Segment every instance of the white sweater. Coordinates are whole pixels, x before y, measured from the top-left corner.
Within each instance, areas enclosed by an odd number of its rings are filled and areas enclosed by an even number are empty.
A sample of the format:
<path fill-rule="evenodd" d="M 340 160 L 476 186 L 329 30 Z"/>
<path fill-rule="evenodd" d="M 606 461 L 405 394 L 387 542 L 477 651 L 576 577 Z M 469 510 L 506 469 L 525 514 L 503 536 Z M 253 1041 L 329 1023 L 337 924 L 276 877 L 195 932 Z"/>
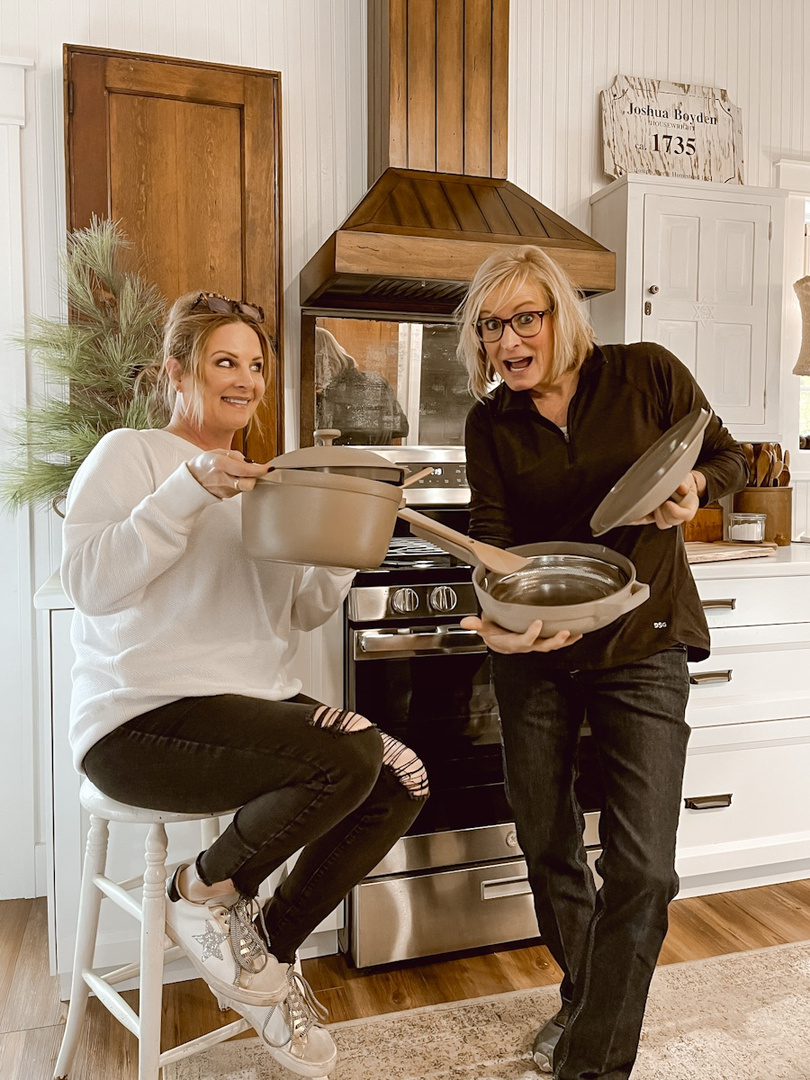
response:
<path fill-rule="evenodd" d="M 68 493 L 61 575 L 63 587 L 76 607 L 71 631 L 75 654 L 69 737 L 76 768 L 81 772 L 84 755 L 95 742 L 131 718 L 182 697 L 233 693 L 281 701 L 299 693 L 302 683 L 288 672 L 301 633 L 319 626 L 339 607 L 351 584 L 353 571 L 324 569 L 255 561 L 246 556 L 241 543 L 241 498 L 218 499 L 196 481 L 184 463 L 201 452 L 194 444 L 163 430 L 116 430 L 101 439 L 77 472 Z"/>

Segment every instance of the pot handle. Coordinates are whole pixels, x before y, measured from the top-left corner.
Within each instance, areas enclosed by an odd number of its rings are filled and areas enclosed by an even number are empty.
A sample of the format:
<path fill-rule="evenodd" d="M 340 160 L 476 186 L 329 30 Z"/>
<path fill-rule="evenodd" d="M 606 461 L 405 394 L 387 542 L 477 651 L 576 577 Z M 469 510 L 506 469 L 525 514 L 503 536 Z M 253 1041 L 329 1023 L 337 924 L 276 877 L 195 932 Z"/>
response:
<path fill-rule="evenodd" d="M 604 607 L 612 611 L 616 611 L 616 617 L 623 615 L 635 609 L 647 600 L 650 594 L 650 589 L 648 584 L 635 581 L 631 584 L 630 595 L 616 603 L 612 603 L 608 600 L 603 601 Z"/>

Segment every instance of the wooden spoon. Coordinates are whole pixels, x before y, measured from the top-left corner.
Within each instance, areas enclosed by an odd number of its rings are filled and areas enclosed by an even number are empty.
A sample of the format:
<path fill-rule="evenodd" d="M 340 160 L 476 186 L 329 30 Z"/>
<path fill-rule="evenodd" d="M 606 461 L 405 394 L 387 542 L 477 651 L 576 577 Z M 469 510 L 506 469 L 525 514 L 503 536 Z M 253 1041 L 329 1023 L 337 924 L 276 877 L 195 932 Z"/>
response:
<path fill-rule="evenodd" d="M 749 486 L 753 486 L 756 475 L 756 471 L 754 467 L 754 447 L 753 443 L 740 443 L 748 469 L 748 477 L 746 482 Z"/>
<path fill-rule="evenodd" d="M 398 516 L 409 523 L 412 534 L 430 541 L 443 549 L 464 560 L 471 559 L 497 574 L 507 574 L 526 569 L 530 564 L 530 560 L 514 553 L 474 539 L 408 507 L 398 509 Z"/>
<path fill-rule="evenodd" d="M 779 478 L 779 486 L 784 486 L 786 487 L 790 485 L 790 473 L 789 469 L 790 461 L 790 454 L 787 450 L 784 452 L 783 463 L 783 468 Z"/>
<path fill-rule="evenodd" d="M 756 460 L 756 487 L 762 487 L 767 486 L 767 479 L 771 467 L 772 459 L 770 453 L 764 449 L 764 444 Z"/>

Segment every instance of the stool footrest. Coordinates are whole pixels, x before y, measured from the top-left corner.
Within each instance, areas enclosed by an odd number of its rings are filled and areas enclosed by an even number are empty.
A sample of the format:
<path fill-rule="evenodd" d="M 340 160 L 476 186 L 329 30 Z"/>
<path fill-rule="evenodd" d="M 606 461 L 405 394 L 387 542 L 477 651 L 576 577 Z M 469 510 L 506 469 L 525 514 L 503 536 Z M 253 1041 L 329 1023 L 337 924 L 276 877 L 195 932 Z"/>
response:
<path fill-rule="evenodd" d="M 93 877 L 93 883 L 100 891 L 117 905 L 128 913 L 139 922 L 142 922 L 142 909 L 140 904 L 132 897 L 128 891 L 119 884 L 113 881 L 102 874 L 98 874 Z"/>
<path fill-rule="evenodd" d="M 112 986 L 137 977 L 140 973 L 140 961 L 133 962 L 107 973 L 103 977 L 105 982 Z M 164 943 L 164 953 L 163 962 L 165 966 L 185 957 L 185 953 L 180 947 L 173 944 L 169 938 L 165 936 Z"/>
<path fill-rule="evenodd" d="M 247 1020 L 241 1019 L 226 1026 L 189 1041 L 162 1053 L 159 1059 L 159 1063 L 161 1067 L 172 1062 L 179 1060 L 231 1038 L 251 1028 L 251 1026 Z"/>
<path fill-rule="evenodd" d="M 140 1020 L 138 1016 L 118 992 L 111 987 L 103 978 L 93 971 L 83 971 L 83 978 L 90 988 L 104 1005 L 136 1038 L 140 1038 Z"/>

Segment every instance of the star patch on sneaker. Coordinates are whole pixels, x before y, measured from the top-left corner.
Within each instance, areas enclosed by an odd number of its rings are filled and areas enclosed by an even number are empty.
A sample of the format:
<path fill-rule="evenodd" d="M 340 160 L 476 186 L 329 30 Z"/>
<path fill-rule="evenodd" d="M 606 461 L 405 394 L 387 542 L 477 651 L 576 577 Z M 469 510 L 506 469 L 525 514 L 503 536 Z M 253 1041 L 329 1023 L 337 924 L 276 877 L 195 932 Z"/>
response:
<path fill-rule="evenodd" d="M 202 946 L 202 951 L 201 958 L 203 961 L 213 956 L 220 960 L 224 960 L 220 948 L 222 942 L 228 939 L 228 934 L 219 932 L 211 921 L 207 920 L 205 924 L 206 929 L 204 934 L 200 935 L 193 935 L 194 939 L 200 942 Z"/>

